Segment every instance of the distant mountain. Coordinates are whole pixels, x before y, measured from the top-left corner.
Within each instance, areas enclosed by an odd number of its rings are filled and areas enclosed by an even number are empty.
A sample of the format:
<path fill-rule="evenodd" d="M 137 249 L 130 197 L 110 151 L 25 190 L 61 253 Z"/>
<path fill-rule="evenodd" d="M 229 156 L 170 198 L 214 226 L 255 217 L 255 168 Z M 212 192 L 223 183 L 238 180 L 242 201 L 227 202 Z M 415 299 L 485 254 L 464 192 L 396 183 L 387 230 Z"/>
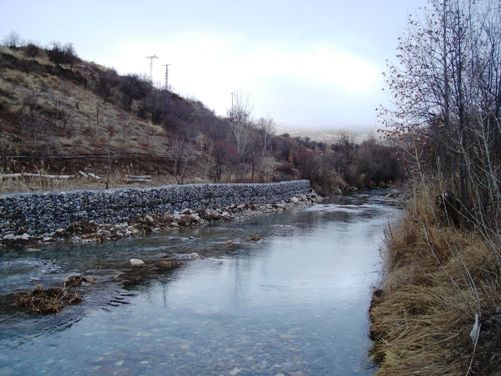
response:
<path fill-rule="evenodd" d="M 327 143 L 328 144 L 334 144 L 339 142 L 341 135 L 347 132 L 352 135 L 356 143 L 360 143 L 372 137 L 378 138 L 377 129 L 371 128 L 339 128 L 334 129 L 324 128 L 311 128 L 278 127 L 276 132 L 279 134 L 288 134 L 292 137 L 298 137 L 305 138 L 307 137 L 314 141 Z"/>

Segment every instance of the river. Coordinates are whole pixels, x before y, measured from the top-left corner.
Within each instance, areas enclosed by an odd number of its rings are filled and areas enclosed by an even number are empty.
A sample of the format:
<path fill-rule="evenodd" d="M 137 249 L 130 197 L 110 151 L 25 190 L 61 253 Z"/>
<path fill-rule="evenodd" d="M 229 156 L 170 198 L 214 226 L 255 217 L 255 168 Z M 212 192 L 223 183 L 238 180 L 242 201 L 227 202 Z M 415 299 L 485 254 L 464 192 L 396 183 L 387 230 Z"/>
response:
<path fill-rule="evenodd" d="M 372 286 L 379 280 L 382 267 L 380 252 L 384 227 L 399 217 L 400 211 L 374 192 L 370 194 L 361 194 L 282 213 L 251 218 L 241 222 L 208 226 L 178 232 L 90 245 L 52 245 L 37 249 L 4 249 L 0 251 L 0 296 L 41 283 L 46 286 L 61 282 L 70 275 L 80 273 L 96 276 L 98 283 L 85 287 L 82 292 L 84 301 L 55 315 L 37 316 L 15 310 L 3 301 L 0 311 L 0 375 L 332 375 L 371 375 L 376 371 L 368 356 L 371 343 L 368 337 L 368 311 Z M 118 271 L 126 269 L 129 258 L 148 259 L 172 253 L 198 252 L 201 257 L 177 269 L 143 281 L 137 285 L 125 286 L 114 279 Z M 263 238 L 259 241 L 248 241 L 249 237 L 256 234 Z"/>

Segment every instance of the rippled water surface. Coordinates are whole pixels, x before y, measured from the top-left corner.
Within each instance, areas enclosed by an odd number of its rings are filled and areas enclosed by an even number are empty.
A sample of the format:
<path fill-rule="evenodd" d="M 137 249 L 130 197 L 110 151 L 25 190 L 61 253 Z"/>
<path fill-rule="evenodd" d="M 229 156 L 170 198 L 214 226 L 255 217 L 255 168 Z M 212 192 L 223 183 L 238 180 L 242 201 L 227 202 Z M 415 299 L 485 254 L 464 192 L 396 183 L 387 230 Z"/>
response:
<path fill-rule="evenodd" d="M 344 198 L 336 203 L 328 203 L 233 223 L 96 245 L 69 246 L 55 245 L 41 249 L 3 249 L 0 254 L 0 293 L 3 302 L 0 311 L 0 375 L 238 375 L 370 375 L 375 372 L 367 356 L 370 345 L 367 313 L 372 285 L 377 281 L 381 263 L 379 252 L 384 226 L 399 216 L 399 210 L 389 205 L 377 194 Z M 97 276 L 98 284 L 82 288 L 84 303 L 66 309 L 57 315 L 35 316 L 13 310 L 5 298 L 9 293 L 41 283 L 47 286 L 60 283 L 75 272 Z M 146 260 L 170 254 L 198 252 L 202 257 L 174 271 L 154 276 L 137 285 L 125 287 L 113 278 L 127 267 L 128 260 L 133 257 Z M 264 239 L 256 243 L 247 239 L 257 233 Z M 230 238 L 235 244 L 224 244 Z"/>

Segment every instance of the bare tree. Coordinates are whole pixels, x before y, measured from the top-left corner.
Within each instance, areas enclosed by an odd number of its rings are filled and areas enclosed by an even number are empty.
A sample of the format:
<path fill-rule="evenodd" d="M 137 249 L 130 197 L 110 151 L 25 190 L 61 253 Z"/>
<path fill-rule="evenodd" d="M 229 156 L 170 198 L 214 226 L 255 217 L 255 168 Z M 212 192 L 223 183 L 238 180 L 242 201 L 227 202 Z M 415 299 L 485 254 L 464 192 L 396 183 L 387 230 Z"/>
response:
<path fill-rule="evenodd" d="M 409 32 L 401 38 L 397 56 L 398 63 L 389 67 L 387 83 L 395 99 L 395 107 L 381 109 L 380 115 L 392 134 L 404 140 L 410 155 L 418 157 L 416 168 L 430 168 L 444 178 L 450 186 L 458 191 L 463 208 L 464 224 L 468 223 L 486 228 L 500 228 L 501 206 L 500 184 L 501 180 L 501 128 L 500 121 L 501 99 L 501 8 L 496 0 L 429 0 L 423 18 L 412 18 L 409 22 Z"/>
<path fill-rule="evenodd" d="M 271 146 L 271 140 L 274 129 L 274 124 L 272 118 L 260 118 L 255 125 L 252 125 L 251 130 L 251 135 L 249 136 L 250 146 L 249 159 L 251 166 L 251 181 L 254 181 L 256 171 L 261 170 L 263 166 L 264 159 Z"/>
<path fill-rule="evenodd" d="M 251 107 L 247 98 L 239 94 L 235 94 L 232 108 L 229 112 L 230 125 L 232 130 L 232 134 L 234 138 L 238 157 L 238 163 L 236 167 L 236 172 L 240 179 L 242 178 L 245 172 L 244 164 L 250 159 L 255 138 L 255 129 L 251 119 Z"/>
<path fill-rule="evenodd" d="M 270 117 L 266 118 L 260 118 L 257 122 L 257 128 L 260 134 L 261 148 L 261 159 L 265 159 L 264 158 L 266 154 L 269 150 L 271 146 L 271 140 L 275 131 L 275 125 L 273 119 Z"/>
<path fill-rule="evenodd" d="M 355 144 L 355 135 L 351 132 L 346 130 L 342 130 L 337 136 L 337 144 L 341 147 L 344 154 L 344 158 L 346 163 L 347 163 L 352 160 L 354 156 Z"/>
<path fill-rule="evenodd" d="M 205 155 L 206 157 L 205 163 L 200 162 L 201 165 L 203 165 L 203 170 L 202 179 L 206 179 L 212 159 L 212 157 L 214 146 L 214 142 L 208 137 L 202 134 L 198 134 L 196 141 L 199 146 L 199 152 L 201 156 Z"/>
<path fill-rule="evenodd" d="M 13 31 L 11 31 L 4 39 L 2 42 L 2 44 L 8 47 L 12 48 L 16 48 L 20 46 L 21 44 L 21 40 L 20 36 L 17 32 Z"/>
<path fill-rule="evenodd" d="M 106 129 L 107 131 L 108 138 L 107 143 L 107 170 L 106 183 L 105 189 L 109 189 L 109 183 L 111 171 L 112 163 L 112 141 L 113 137 L 117 134 L 116 130 L 112 125 L 108 125 Z"/>

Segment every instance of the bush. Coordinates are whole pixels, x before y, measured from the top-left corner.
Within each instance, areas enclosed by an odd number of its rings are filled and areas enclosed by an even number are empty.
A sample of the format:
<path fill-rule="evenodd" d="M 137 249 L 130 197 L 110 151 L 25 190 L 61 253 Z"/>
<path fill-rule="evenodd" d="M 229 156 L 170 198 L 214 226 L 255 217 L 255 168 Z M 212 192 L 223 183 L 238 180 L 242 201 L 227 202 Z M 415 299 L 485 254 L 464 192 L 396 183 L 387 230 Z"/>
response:
<path fill-rule="evenodd" d="M 291 164 L 287 163 L 282 163 L 275 168 L 275 172 L 281 177 L 286 178 L 296 177 L 297 175 L 297 171 Z"/>
<path fill-rule="evenodd" d="M 146 119 L 149 116 L 154 124 L 162 124 L 167 117 L 168 113 L 167 103 L 168 99 L 168 92 L 163 92 L 156 91 L 151 93 L 140 101 L 139 106 L 138 115 Z"/>
<path fill-rule="evenodd" d="M 133 100 L 139 100 L 145 98 L 149 93 L 152 89 L 151 84 L 137 75 L 128 75 L 120 77 L 119 82 L 119 89 L 122 94 L 122 106 L 124 110 L 129 111 L 131 110 Z"/>
<path fill-rule="evenodd" d="M 96 91 L 98 95 L 102 97 L 104 101 L 108 100 L 112 93 L 113 88 L 117 85 L 119 81 L 119 77 L 117 73 L 113 70 L 108 70 L 104 71 L 100 71 L 98 75 L 97 82 Z"/>
<path fill-rule="evenodd" d="M 54 63 L 58 65 L 65 64 L 70 64 L 71 66 L 78 60 L 78 56 L 77 56 L 73 46 L 71 43 L 65 44 L 67 45 L 62 45 L 58 43 L 54 43 L 50 49 L 48 50 L 47 54 L 50 60 Z"/>
<path fill-rule="evenodd" d="M 9 34 L 9 35 L 5 37 L 2 44 L 10 48 L 12 48 L 14 49 L 20 46 L 21 43 L 19 34 L 17 32 L 13 31 Z"/>
<path fill-rule="evenodd" d="M 357 175 L 364 178 L 359 179 L 359 184 L 366 185 L 366 186 L 377 185 L 400 179 L 404 176 L 402 169 L 395 155 L 396 151 L 394 148 L 377 143 L 375 139 L 370 139 L 363 142 L 357 150 L 355 159 L 357 168 Z"/>
<path fill-rule="evenodd" d="M 25 56 L 32 58 L 39 56 L 41 51 L 40 47 L 33 43 L 28 43 L 25 48 L 24 51 Z"/>

